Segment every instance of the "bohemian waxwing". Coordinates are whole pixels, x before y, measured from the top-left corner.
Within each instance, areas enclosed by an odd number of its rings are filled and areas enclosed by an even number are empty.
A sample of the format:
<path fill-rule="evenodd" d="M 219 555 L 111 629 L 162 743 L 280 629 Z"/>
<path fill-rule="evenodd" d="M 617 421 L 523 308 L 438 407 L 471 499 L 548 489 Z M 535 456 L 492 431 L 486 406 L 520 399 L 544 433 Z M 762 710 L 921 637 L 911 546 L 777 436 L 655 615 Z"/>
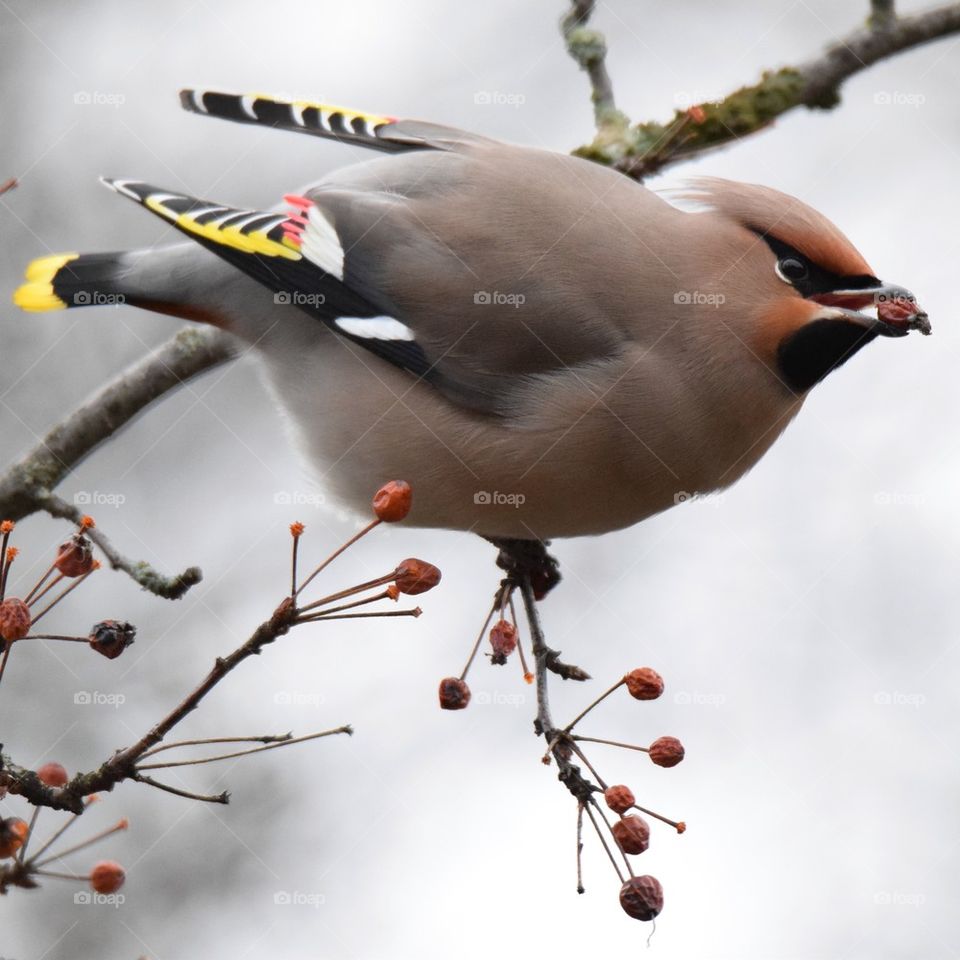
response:
<path fill-rule="evenodd" d="M 184 90 L 182 106 L 197 113 L 336 139 L 394 154 L 334 172 L 271 212 L 237 209 L 129 180 L 104 181 L 184 232 L 192 242 L 132 252 L 47 257 L 33 262 L 13 300 L 27 311 L 118 301 L 224 328 L 258 349 L 277 399 L 289 413 L 324 488 L 365 509 L 372 490 L 391 477 L 409 480 L 415 492 L 410 523 L 473 531 L 492 537 L 538 539 L 601 533 L 633 524 L 682 500 L 681 491 L 710 492 L 730 485 L 754 465 L 797 413 L 809 389 L 874 338 L 931 329 L 909 292 L 880 282 L 859 252 L 829 220 L 799 201 L 769 188 L 714 179 L 697 181 L 687 196 L 699 211 L 682 210 L 614 171 L 574 157 L 494 141 L 455 129 L 297 101 Z M 877 318 L 857 311 L 878 304 Z"/>

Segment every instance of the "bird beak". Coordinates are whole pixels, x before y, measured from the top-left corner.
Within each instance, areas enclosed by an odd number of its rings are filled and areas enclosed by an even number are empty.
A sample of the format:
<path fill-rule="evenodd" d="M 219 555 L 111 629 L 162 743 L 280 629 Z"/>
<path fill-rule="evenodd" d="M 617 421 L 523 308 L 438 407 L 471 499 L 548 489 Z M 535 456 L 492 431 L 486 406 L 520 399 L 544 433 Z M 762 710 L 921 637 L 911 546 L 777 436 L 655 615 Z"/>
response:
<path fill-rule="evenodd" d="M 924 335 L 931 335 L 932 329 L 927 313 L 920 309 L 913 294 L 900 286 L 881 283 L 874 287 L 833 291 L 829 293 L 816 295 L 809 299 L 836 309 L 848 319 L 855 321 L 883 336 L 896 337 L 906 336 L 911 329 L 917 329 Z M 872 306 L 877 307 L 877 318 L 859 311 Z"/>

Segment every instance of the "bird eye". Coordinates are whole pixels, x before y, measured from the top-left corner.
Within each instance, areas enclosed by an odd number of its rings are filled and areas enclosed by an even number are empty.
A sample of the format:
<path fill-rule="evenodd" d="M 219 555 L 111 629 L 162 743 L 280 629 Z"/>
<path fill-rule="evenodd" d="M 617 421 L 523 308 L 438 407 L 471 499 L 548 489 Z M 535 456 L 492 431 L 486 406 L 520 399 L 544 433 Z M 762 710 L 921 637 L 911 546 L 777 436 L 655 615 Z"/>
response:
<path fill-rule="evenodd" d="M 795 257 L 784 257 L 778 261 L 776 268 L 777 275 L 790 284 L 806 279 L 809 273 L 807 265 L 802 261 Z"/>

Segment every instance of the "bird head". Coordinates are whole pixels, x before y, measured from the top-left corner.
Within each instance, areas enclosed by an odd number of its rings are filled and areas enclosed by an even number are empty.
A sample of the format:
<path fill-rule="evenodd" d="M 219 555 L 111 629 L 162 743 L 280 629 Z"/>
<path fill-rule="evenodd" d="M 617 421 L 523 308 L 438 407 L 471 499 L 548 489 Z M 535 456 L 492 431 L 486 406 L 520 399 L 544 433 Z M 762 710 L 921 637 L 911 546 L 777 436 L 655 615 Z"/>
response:
<path fill-rule="evenodd" d="M 755 303 L 760 304 L 756 320 L 758 352 L 773 365 L 781 379 L 794 391 L 803 394 L 877 336 L 904 337 L 914 328 L 926 335 L 931 332 L 930 320 L 907 289 L 880 280 L 848 238 L 827 218 L 795 198 L 767 187 L 704 177 L 681 196 L 702 205 L 724 220 L 734 222 L 748 243 L 735 268 L 737 276 L 751 275 Z"/>

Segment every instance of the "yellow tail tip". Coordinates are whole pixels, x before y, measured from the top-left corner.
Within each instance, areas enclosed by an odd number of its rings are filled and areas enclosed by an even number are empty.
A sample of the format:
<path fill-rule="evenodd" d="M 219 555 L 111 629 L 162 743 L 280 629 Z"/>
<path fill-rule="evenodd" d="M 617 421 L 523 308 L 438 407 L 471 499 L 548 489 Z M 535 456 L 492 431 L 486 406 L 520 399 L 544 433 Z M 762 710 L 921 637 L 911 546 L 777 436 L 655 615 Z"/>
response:
<path fill-rule="evenodd" d="M 26 283 L 17 288 L 13 295 L 13 303 L 25 311 L 38 312 L 62 309 L 68 306 L 53 290 L 53 281 L 57 273 L 68 263 L 78 258 L 79 253 L 68 253 L 43 257 L 33 260 L 26 268 Z"/>

